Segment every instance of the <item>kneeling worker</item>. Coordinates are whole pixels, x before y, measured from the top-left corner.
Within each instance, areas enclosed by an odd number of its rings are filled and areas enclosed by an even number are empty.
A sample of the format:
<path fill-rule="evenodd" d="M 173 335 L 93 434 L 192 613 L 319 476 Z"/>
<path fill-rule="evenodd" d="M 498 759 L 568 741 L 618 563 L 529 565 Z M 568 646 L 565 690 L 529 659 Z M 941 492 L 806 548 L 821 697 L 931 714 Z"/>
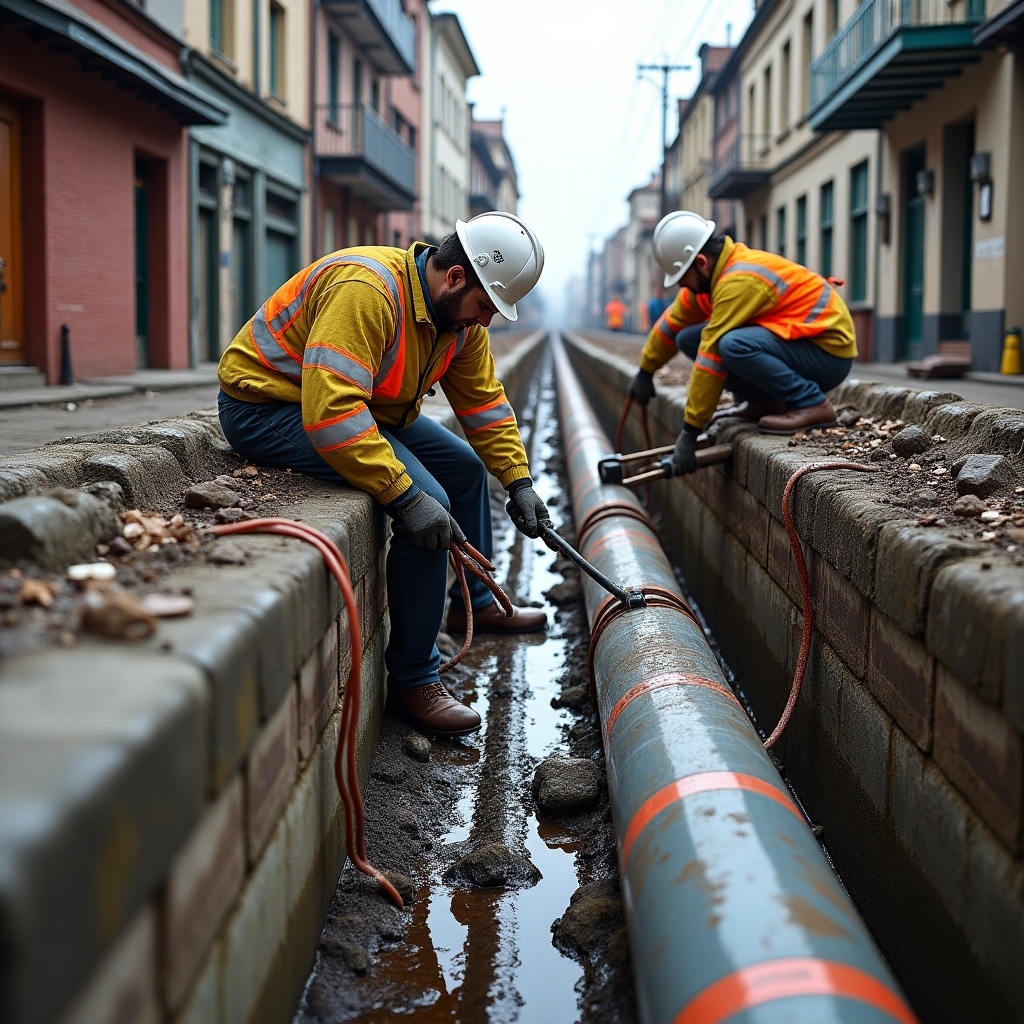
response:
<path fill-rule="evenodd" d="M 762 433 L 786 434 L 836 424 L 835 413 L 825 393 L 845 380 L 857 353 L 851 313 L 833 286 L 836 282 L 773 253 L 749 248 L 725 235 L 715 235 L 715 224 L 692 212 L 676 210 L 658 223 L 653 238 L 654 257 L 665 272 L 664 286 L 681 284 L 680 293 L 652 327 L 639 359 L 640 368 L 630 382 L 628 394 L 642 407 L 654 396 L 653 373 L 681 350 L 695 362 L 688 384 L 684 424 L 678 438 L 672 462 L 675 476 L 694 472 L 696 439 L 711 420 L 724 387 L 744 402 L 734 413 L 741 419 L 758 423 Z"/>
<path fill-rule="evenodd" d="M 551 521 L 546 506 L 533 488 L 527 458 L 512 409 L 496 376 L 487 327 L 495 313 L 516 320 L 516 303 L 535 286 L 543 268 L 543 249 L 533 232 L 511 213 L 488 213 L 463 222 L 435 248 L 417 241 L 407 250 L 382 246 L 351 248 L 326 255 L 282 285 L 239 332 L 219 361 L 219 416 L 226 437 L 237 453 L 254 462 L 297 470 L 367 491 L 393 519 L 393 536 L 387 558 L 386 576 L 391 629 L 386 655 L 389 702 L 428 733 L 457 736 L 479 728 L 480 715 L 452 697 L 439 680 L 440 655 L 436 644 L 446 598 L 449 546 L 467 540 L 489 559 L 493 552 L 487 472 L 497 477 L 509 493 L 511 518 L 523 533 L 536 538 Z M 507 619 L 485 584 L 468 575 L 476 631 L 526 632 L 545 628 L 544 611 L 519 608 Z M 419 411 L 435 383 L 442 387 L 470 444 Z M 453 595 L 447 629 L 465 631 L 466 616 L 460 593 Z"/>

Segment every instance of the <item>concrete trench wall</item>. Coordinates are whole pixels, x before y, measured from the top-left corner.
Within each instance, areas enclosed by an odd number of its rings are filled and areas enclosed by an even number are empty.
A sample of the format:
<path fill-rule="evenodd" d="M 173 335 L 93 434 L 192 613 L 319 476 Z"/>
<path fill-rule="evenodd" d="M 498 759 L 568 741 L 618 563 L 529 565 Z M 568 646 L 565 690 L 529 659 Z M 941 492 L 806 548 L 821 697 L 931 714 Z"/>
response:
<path fill-rule="evenodd" d="M 30 652 L 0 661 L 0 1015 L 5 1024 L 87 1024 L 173 1021 L 177 1024 L 234 1024 L 290 1021 L 312 964 L 324 917 L 344 861 L 344 817 L 334 778 L 340 692 L 349 673 L 348 619 L 317 551 L 303 542 L 277 536 L 234 537 L 249 553 L 246 564 L 214 567 L 198 562 L 160 580 L 173 592 L 189 587 L 198 607 L 189 619 L 163 620 L 154 638 L 136 645 L 81 637 L 74 647 Z M 209 458 L 225 444 L 212 411 L 33 450 L 0 460 L 0 504 L 56 487 L 78 488 L 103 479 L 121 483 L 127 507 L 147 507 L 210 475 Z M 363 646 L 358 772 L 365 783 L 383 709 L 386 636 L 385 519 L 367 495 L 310 480 L 305 500 L 293 514 L 330 535 L 344 553 L 357 599 Z M 546 336 L 535 332 L 497 362 L 512 403 L 524 392 Z M 87 558 L 95 542 L 88 529 L 94 509 L 81 502 L 81 524 L 50 529 L 36 519 L 49 551 L 60 531 L 69 538 L 61 551 Z M 454 417 L 444 400 L 434 399 L 426 412 L 455 429 Z"/>
<path fill-rule="evenodd" d="M 1002 1021 L 1024 1018 L 1024 864 L 1022 860 L 1022 791 L 1024 787 L 1024 571 L 1011 557 L 982 543 L 954 541 L 881 500 L 885 493 L 865 474 L 824 471 L 802 479 L 792 505 L 812 580 L 815 633 L 803 691 L 787 731 L 775 749 L 848 888 L 923 1021 Z M 652 484 L 664 545 L 679 566 L 763 728 L 770 732 L 784 707 L 796 662 L 802 625 L 800 584 L 781 513 L 782 490 L 794 470 L 818 458 L 749 427 L 732 427 L 719 438 L 736 444 L 732 464 L 710 468 L 684 480 Z M 939 394 L 846 381 L 832 397 L 878 416 L 926 424 L 956 448 L 1015 456 L 1024 441 L 1024 413 L 964 403 Z M 569 355 L 609 436 L 614 439 L 633 366 L 569 333 Z M 649 408 L 653 445 L 670 444 L 682 420 L 686 389 L 663 387 Z M 627 452 L 645 449 L 639 415 L 632 415 L 624 441 Z"/>

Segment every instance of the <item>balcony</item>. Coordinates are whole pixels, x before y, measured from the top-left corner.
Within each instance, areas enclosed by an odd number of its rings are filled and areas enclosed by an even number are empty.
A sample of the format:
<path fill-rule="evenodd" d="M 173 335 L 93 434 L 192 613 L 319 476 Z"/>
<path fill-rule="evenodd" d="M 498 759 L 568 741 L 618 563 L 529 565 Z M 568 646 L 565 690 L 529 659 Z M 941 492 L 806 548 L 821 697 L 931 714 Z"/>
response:
<path fill-rule="evenodd" d="M 810 127 L 818 132 L 876 128 L 899 112 L 907 109 L 981 57 L 974 43 L 974 28 L 984 20 L 984 0 L 866 0 L 811 67 Z"/>
<path fill-rule="evenodd" d="M 353 195 L 379 210 L 412 210 L 416 196 L 415 167 L 415 152 L 394 130 L 387 126 L 373 108 L 366 105 L 325 105 L 314 108 L 314 152 L 318 175 L 350 191 Z"/>
<path fill-rule="evenodd" d="M 416 35 L 414 21 L 404 12 L 400 0 L 324 0 L 324 8 L 341 26 L 380 73 L 391 75 L 410 75 L 416 69 Z"/>
<path fill-rule="evenodd" d="M 712 159 L 707 194 L 713 199 L 742 199 L 750 193 L 767 184 L 770 178 L 769 154 L 770 150 L 770 136 L 766 134 L 740 134 L 735 136 L 722 152 L 717 152 Z"/>

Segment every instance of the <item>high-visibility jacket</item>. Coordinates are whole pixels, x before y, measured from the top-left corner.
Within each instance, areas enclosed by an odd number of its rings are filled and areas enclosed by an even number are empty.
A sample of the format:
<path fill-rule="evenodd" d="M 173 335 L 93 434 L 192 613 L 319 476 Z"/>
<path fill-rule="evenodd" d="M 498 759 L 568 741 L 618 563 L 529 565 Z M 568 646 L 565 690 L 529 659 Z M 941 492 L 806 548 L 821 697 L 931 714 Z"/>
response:
<path fill-rule="evenodd" d="M 606 304 L 604 310 L 606 317 L 606 324 L 609 329 L 618 330 L 622 328 L 627 307 L 621 300 L 614 298 Z"/>
<path fill-rule="evenodd" d="M 715 266 L 709 294 L 696 294 L 684 287 L 652 327 L 640 356 L 639 367 L 653 373 L 677 353 L 675 337 L 685 327 L 706 322 L 688 385 L 685 423 L 702 429 L 714 414 L 727 374 L 718 351 L 719 341 L 726 332 L 750 325 L 763 326 L 783 340 L 810 340 L 838 358 L 855 358 L 857 351 L 853 324 L 849 309 L 829 280 L 801 265 L 769 252 L 752 249 L 727 237 Z"/>
<path fill-rule="evenodd" d="M 387 505 L 412 487 L 412 479 L 377 425 L 402 428 L 418 416 L 426 391 L 439 382 L 469 441 L 490 472 L 505 486 L 529 475 L 528 461 L 513 411 L 496 376 L 487 330 L 477 325 L 457 334 L 438 331 L 431 320 L 415 260 L 427 246 L 417 241 L 408 251 L 389 247 L 361 247 L 333 252 L 305 268 L 280 287 L 242 328 L 221 357 L 217 373 L 223 390 L 239 400 L 255 402 L 281 401 L 301 403 L 304 428 L 317 451 L 346 480 Z"/>

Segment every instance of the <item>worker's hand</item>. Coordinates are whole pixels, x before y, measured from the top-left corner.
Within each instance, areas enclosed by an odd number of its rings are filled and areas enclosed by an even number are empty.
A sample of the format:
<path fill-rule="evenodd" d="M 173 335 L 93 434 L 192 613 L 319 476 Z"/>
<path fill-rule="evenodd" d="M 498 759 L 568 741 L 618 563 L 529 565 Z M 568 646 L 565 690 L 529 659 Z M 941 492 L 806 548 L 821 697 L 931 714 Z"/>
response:
<path fill-rule="evenodd" d="M 696 436 L 684 425 L 677 438 L 672 456 L 662 462 L 670 476 L 683 476 L 694 472 L 697 468 L 696 453 Z"/>
<path fill-rule="evenodd" d="M 433 550 L 439 549 L 449 549 L 453 543 L 460 545 L 465 543 L 466 537 L 457 523 L 441 503 L 424 491 L 420 491 L 415 497 L 395 513 L 401 520 L 415 545 Z"/>
<path fill-rule="evenodd" d="M 639 407 L 645 407 L 655 395 L 655 388 L 652 374 L 645 370 L 639 369 L 631 380 L 626 393 Z"/>
<path fill-rule="evenodd" d="M 536 492 L 527 478 L 513 482 L 508 489 L 509 499 L 506 505 L 506 510 L 517 529 L 528 537 L 535 538 L 540 537 L 545 527 L 552 525 L 549 513 L 545 503 Z"/>

